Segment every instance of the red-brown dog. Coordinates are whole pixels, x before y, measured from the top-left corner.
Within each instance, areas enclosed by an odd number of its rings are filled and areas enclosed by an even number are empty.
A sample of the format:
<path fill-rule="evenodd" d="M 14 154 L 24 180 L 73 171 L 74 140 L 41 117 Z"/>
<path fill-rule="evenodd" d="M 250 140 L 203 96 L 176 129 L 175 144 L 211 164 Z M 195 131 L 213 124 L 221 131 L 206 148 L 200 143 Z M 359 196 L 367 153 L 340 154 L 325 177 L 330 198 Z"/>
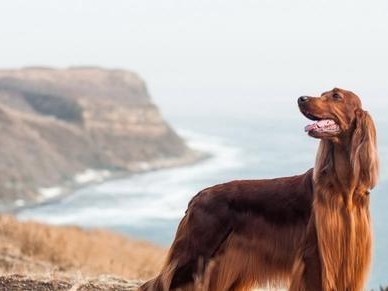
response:
<path fill-rule="evenodd" d="M 298 100 L 300 111 L 308 118 L 317 122 L 306 127 L 307 134 L 321 140 L 314 168 L 302 175 L 268 180 L 250 180 L 234 181 L 204 189 L 192 199 L 178 229 L 164 268 L 156 278 L 144 284 L 139 290 L 248 290 L 254 286 L 288 286 L 289 290 L 300 291 L 331 291 L 335 290 L 346 291 L 363 290 L 371 257 L 371 229 L 369 211 L 369 190 L 375 186 L 378 174 L 378 160 L 375 129 L 372 119 L 362 108 L 360 100 L 354 93 L 336 88 L 317 97 L 302 96 Z"/>

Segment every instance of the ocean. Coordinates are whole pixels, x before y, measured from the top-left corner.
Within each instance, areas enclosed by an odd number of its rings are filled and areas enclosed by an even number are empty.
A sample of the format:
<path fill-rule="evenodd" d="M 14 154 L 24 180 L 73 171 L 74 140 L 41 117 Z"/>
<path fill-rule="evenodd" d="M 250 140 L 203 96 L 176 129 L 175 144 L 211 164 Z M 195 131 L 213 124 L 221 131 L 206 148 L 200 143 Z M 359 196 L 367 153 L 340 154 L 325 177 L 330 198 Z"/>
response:
<path fill-rule="evenodd" d="M 192 148 L 212 154 L 211 158 L 192 165 L 134 175 L 128 178 L 110 181 L 80 189 L 62 200 L 51 204 L 23 210 L 17 215 L 24 220 L 31 219 L 54 224 L 75 224 L 84 227 L 104 227 L 135 238 L 148 240 L 168 247 L 173 239 L 177 225 L 185 210 L 189 201 L 197 192 L 206 187 L 236 179 L 255 179 L 295 175 L 303 173 L 313 166 L 318 142 L 305 134 L 303 130 L 308 121 L 292 110 L 292 114 L 265 114 L 234 117 L 222 115 L 192 116 L 170 116 L 169 121 Z M 388 196 L 384 194 L 388 189 L 388 175 L 384 168 L 388 161 L 388 123 L 383 110 L 377 107 L 377 122 L 382 170 L 379 185 L 371 192 L 371 211 L 373 219 L 374 237 L 374 259 L 368 287 L 376 289 L 381 285 L 388 286 Z"/>

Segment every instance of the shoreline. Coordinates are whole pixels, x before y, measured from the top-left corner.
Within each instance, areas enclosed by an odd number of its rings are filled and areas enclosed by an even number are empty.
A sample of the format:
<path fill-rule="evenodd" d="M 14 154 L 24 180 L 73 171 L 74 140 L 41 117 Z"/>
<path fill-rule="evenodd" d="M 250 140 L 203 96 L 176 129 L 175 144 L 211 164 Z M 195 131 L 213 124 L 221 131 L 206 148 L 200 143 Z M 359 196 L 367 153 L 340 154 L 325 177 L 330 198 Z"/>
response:
<path fill-rule="evenodd" d="M 21 205 L 16 205 L 17 199 L 14 202 L 14 206 L 6 207 L 0 210 L 0 215 L 6 214 L 15 215 L 24 210 L 31 209 L 58 202 L 68 197 L 77 191 L 93 185 L 98 185 L 110 181 L 118 180 L 131 177 L 134 175 L 152 172 L 165 169 L 189 166 L 206 160 L 212 157 L 212 154 L 196 150 L 190 150 L 181 157 L 173 158 L 169 158 L 151 161 L 145 163 L 143 162 L 133 166 L 133 169 L 129 170 L 125 170 L 89 169 L 86 170 L 82 173 L 75 173 L 72 180 L 65 181 L 62 185 L 57 185 L 50 188 L 41 189 L 41 194 L 45 190 L 57 190 L 61 192 L 56 195 L 47 195 L 46 199 L 42 194 L 42 198 L 36 201 L 25 201 L 25 204 Z M 93 179 L 83 182 L 77 181 L 77 176 L 86 175 L 88 171 L 93 171 L 95 174 L 100 173 L 100 175 Z"/>

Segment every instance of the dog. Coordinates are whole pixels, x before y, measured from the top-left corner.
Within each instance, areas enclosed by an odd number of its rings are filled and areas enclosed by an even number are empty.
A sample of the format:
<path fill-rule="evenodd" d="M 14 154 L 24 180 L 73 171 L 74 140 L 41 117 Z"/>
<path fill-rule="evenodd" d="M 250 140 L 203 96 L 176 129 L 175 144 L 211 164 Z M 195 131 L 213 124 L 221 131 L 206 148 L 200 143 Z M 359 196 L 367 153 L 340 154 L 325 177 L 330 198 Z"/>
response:
<path fill-rule="evenodd" d="M 292 291 L 354 291 L 363 290 L 371 259 L 372 240 L 369 207 L 370 191 L 377 183 L 379 167 L 375 127 L 371 116 L 363 110 L 359 96 L 349 91 L 336 88 L 317 97 L 302 96 L 297 101 L 302 115 L 315 122 L 304 129 L 310 137 L 321 139 L 314 168 L 301 175 L 265 180 L 239 180 L 218 185 L 202 190 L 190 201 L 185 214 L 179 225 L 165 264 L 158 276 L 142 285 L 139 290 L 209 290 L 213 291 L 236 290 L 249 290 L 253 287 L 282 286 Z"/>

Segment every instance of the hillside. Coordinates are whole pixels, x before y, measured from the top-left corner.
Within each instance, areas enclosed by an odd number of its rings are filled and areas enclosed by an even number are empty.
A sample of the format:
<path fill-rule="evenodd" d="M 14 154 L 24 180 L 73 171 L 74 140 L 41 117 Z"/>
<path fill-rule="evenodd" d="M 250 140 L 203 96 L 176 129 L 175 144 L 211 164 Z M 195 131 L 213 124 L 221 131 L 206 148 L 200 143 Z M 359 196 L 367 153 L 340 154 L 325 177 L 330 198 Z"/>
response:
<path fill-rule="evenodd" d="M 129 173 L 192 162 L 198 158 L 198 154 L 187 148 L 183 141 L 163 119 L 158 109 L 152 102 L 144 82 L 134 73 L 121 70 L 108 70 L 90 67 L 65 69 L 31 68 L 16 70 L 0 70 L 0 129 L 2 134 L 0 140 L 0 202 L 2 210 L 43 201 L 85 182 L 90 182 L 91 178 L 84 178 L 91 172 L 103 179 L 120 172 Z M 63 186 L 61 191 L 56 186 Z M 85 177 L 80 179 L 74 177 Z"/>
<path fill-rule="evenodd" d="M 10 216 L 0 216 L 0 290 L 69 290 L 72 286 L 79 285 L 79 289 L 70 290 L 100 290 L 96 286 L 100 286 L 104 290 L 130 290 L 129 286 L 136 286 L 137 282 L 154 276 L 160 269 L 165 257 L 166 250 L 146 242 L 135 241 L 120 235 L 104 230 L 84 230 L 75 226 L 60 227 L 31 222 L 20 222 Z M 104 284 L 110 288 L 103 288 Z M 28 287 L 23 289 L 23 284 Z"/>

